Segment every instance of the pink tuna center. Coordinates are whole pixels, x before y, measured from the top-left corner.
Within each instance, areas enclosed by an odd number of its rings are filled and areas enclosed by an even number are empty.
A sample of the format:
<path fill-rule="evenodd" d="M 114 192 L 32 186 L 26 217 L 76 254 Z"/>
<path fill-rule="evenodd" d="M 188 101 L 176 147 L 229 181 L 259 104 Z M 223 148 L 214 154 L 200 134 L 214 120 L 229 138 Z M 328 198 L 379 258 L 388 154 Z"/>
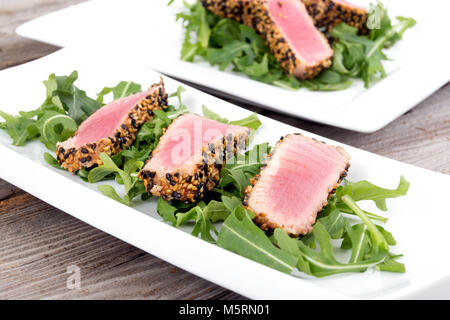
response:
<path fill-rule="evenodd" d="M 315 27 L 304 6 L 300 0 L 268 0 L 268 7 L 272 18 L 280 29 L 289 42 L 301 61 L 307 64 L 316 64 L 333 53 L 326 40 L 322 35 Z"/>
<path fill-rule="evenodd" d="M 340 174 L 345 168 L 346 160 L 335 148 L 303 138 L 294 136 L 288 136 L 277 151 L 255 187 L 250 198 L 250 205 L 258 212 L 265 213 L 271 220 L 283 225 L 295 225 L 299 227 L 299 221 L 303 221 L 305 225 L 309 224 L 309 217 L 316 214 L 318 210 L 327 199 L 329 190 L 338 181 Z"/>
<path fill-rule="evenodd" d="M 94 142 L 113 135 L 115 131 L 119 128 L 135 105 L 146 97 L 151 91 L 145 91 L 147 92 L 142 92 L 114 101 L 98 110 L 81 124 L 76 135 L 73 139 L 74 147 L 79 148 L 85 144 Z"/>
<path fill-rule="evenodd" d="M 243 128 L 239 126 L 228 125 L 194 115 L 184 115 L 183 118 L 177 119 L 175 123 L 169 129 L 166 133 L 163 141 L 161 141 L 152 159 L 152 167 L 159 168 L 165 170 L 171 170 L 180 167 L 192 158 L 196 154 L 200 153 L 203 145 L 210 143 L 218 139 L 221 139 L 229 134 L 233 134 L 237 130 L 242 130 Z"/>

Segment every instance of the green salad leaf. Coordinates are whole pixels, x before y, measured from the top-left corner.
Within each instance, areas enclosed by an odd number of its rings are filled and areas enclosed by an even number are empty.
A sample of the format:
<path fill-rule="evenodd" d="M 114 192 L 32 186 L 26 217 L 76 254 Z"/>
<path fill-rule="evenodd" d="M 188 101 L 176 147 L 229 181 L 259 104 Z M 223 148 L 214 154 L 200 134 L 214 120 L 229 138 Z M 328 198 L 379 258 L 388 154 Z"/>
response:
<path fill-rule="evenodd" d="M 55 74 L 51 74 L 48 79 L 44 83 L 47 89 L 47 97 L 41 109 L 49 110 L 47 109 L 57 107 L 60 111 L 65 110 L 63 111 L 74 120 L 78 125 L 93 113 L 100 108 L 100 104 L 95 100 L 86 95 L 85 91 L 81 90 L 74 85 L 74 82 L 78 79 L 78 75 L 77 71 L 73 71 L 69 76 L 55 76 Z"/>
<path fill-rule="evenodd" d="M 382 50 L 390 47 L 400 40 L 407 29 L 415 25 L 415 19 L 397 16 L 397 24 L 393 25 L 384 6 L 379 2 L 371 4 L 367 26 L 370 31 L 369 35 L 359 35 L 357 29 L 342 23 L 333 28 L 326 36 L 332 39 L 331 43 L 334 53 L 331 69 L 325 70 L 314 79 L 300 81 L 292 76 L 285 75 L 278 62 L 265 44 L 263 39 L 251 28 L 232 20 L 216 16 L 203 7 L 200 0 L 192 4 L 184 2 L 185 10 L 176 15 L 176 20 L 182 20 L 185 31 L 185 35 L 181 50 L 180 60 L 193 62 L 196 56 L 200 57 L 221 70 L 228 69 L 242 73 L 255 80 L 292 90 L 296 90 L 302 87 L 311 90 L 330 91 L 343 90 L 352 85 L 352 79 L 360 79 L 364 81 L 366 89 L 372 83 L 386 76 L 382 61 L 388 59 Z"/>
<path fill-rule="evenodd" d="M 101 92 L 97 94 L 97 98 L 96 101 L 102 105 L 104 104 L 104 98 L 105 96 L 110 94 L 111 92 L 113 95 L 113 101 L 119 99 L 126 97 L 130 95 L 138 93 L 142 91 L 141 85 L 133 82 L 131 81 L 121 81 L 114 87 L 104 87 Z"/>
<path fill-rule="evenodd" d="M 271 241 L 261 229 L 253 223 L 252 219 L 248 212 L 241 207 L 237 207 L 229 217 L 224 222 L 220 230 L 217 244 L 226 249 L 237 253 L 243 256 L 288 274 L 292 272 L 296 265 L 297 259 L 288 253 L 275 247 Z"/>
<path fill-rule="evenodd" d="M 14 145 L 19 146 L 24 145 L 28 141 L 38 138 L 50 151 L 56 151 L 56 143 L 67 139 L 75 132 L 79 124 L 102 106 L 95 100 L 88 97 L 85 92 L 76 87 L 74 84 L 78 77 L 78 73 L 74 71 L 68 76 L 57 76 L 52 73 L 44 83 L 46 90 L 46 99 L 37 109 L 29 111 L 21 111 L 18 116 L 13 116 L 0 110 L 0 116 L 5 119 L 1 126 L 11 137 Z"/>
<path fill-rule="evenodd" d="M 62 169 L 56 158 L 50 154 L 51 153 L 45 152 L 44 155 L 44 160 L 51 166 L 58 169 Z"/>
<path fill-rule="evenodd" d="M 408 191 L 409 187 L 409 182 L 401 175 L 399 184 L 397 188 L 393 190 L 381 188 L 365 180 L 354 183 L 347 181 L 345 186 L 338 189 L 336 194 L 341 195 L 347 194 L 351 196 L 354 201 L 365 200 L 370 200 L 374 201 L 378 208 L 383 211 L 387 211 L 386 200 L 388 198 L 393 198 L 406 195 Z"/>

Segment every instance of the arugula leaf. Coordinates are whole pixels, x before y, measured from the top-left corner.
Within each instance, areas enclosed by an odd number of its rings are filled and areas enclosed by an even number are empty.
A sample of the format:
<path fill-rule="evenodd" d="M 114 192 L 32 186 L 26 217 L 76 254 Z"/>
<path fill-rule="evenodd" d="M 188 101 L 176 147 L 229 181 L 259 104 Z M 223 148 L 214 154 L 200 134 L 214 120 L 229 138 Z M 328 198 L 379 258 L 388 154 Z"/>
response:
<path fill-rule="evenodd" d="M 322 224 L 329 234 L 332 239 L 341 239 L 347 230 L 349 224 L 347 220 L 341 215 L 339 211 L 335 208 L 331 213 L 324 217 L 320 219 L 321 224 Z"/>
<path fill-rule="evenodd" d="M 121 81 L 114 87 L 104 87 L 101 91 L 101 92 L 97 94 L 97 98 L 96 101 L 102 105 L 104 104 L 104 97 L 109 94 L 113 92 L 113 100 L 121 99 L 130 95 L 138 93 L 142 91 L 141 86 L 140 84 L 135 83 L 131 81 Z"/>
<path fill-rule="evenodd" d="M 0 111 L 0 116 L 6 120 L 2 124 L 2 129 L 4 129 L 13 140 L 12 144 L 16 146 L 20 146 L 24 145 L 27 141 L 31 140 L 38 136 L 39 133 L 36 126 L 36 120 L 30 119 L 23 117 L 15 117 L 5 112 Z"/>
<path fill-rule="evenodd" d="M 211 31 L 209 26 L 207 13 L 200 1 L 193 4 L 184 3 L 187 9 L 187 13 L 178 13 L 176 16 L 176 20 L 182 19 L 184 21 L 185 31 L 185 39 L 182 46 L 181 53 L 181 59 L 185 61 L 192 61 L 196 54 L 197 54 L 208 47 Z M 191 34 L 196 33 L 196 38 L 194 42 L 191 41 Z"/>
<path fill-rule="evenodd" d="M 73 83 L 77 80 L 78 76 L 77 71 L 73 71 L 69 76 L 55 76 L 55 74 L 51 74 L 48 79 L 44 83 L 47 89 L 47 97 L 43 105 L 45 108 L 52 107 L 52 105 L 64 110 L 77 124 L 79 124 L 93 113 L 100 108 L 100 104 L 95 100 L 88 97 L 85 92 L 77 88 Z"/>
<path fill-rule="evenodd" d="M 222 202 L 214 200 L 210 201 L 206 207 L 205 206 L 204 212 L 205 216 L 212 222 L 214 223 L 220 221 L 224 221 L 229 215 L 232 211 L 229 206 L 228 207 L 225 203 L 224 196 L 222 196 Z M 240 206 L 240 202 L 239 200 L 239 204 Z"/>
<path fill-rule="evenodd" d="M 58 169 L 62 169 L 60 165 L 56 159 L 50 154 L 47 152 L 45 152 L 44 155 L 44 160 L 51 166 Z"/>
<path fill-rule="evenodd" d="M 250 183 L 250 179 L 257 174 L 258 174 L 260 169 L 264 164 L 265 159 L 269 152 L 269 147 L 267 143 L 263 143 L 255 146 L 243 155 L 236 155 L 232 161 L 228 161 L 221 171 L 221 178 L 219 181 L 215 190 L 220 193 L 225 194 L 229 190 L 229 194 L 238 198 L 242 198 L 244 190 Z"/>
<path fill-rule="evenodd" d="M 242 126 L 247 127 L 256 131 L 261 125 L 262 124 L 258 117 L 259 116 L 255 113 L 254 113 L 247 117 L 242 119 L 238 120 L 231 121 L 218 115 L 218 114 L 209 109 L 204 105 L 202 105 L 202 111 L 204 116 L 208 118 L 222 123 Z"/>
<path fill-rule="evenodd" d="M 275 247 L 262 230 L 254 224 L 246 210 L 241 207 L 237 207 L 224 222 L 219 232 L 217 244 L 226 249 L 232 251 L 252 260 L 256 261 L 285 273 L 291 273 L 296 265 L 297 259 L 288 253 Z"/>
<path fill-rule="evenodd" d="M 122 203 L 129 205 L 134 198 L 140 195 L 147 200 L 148 196 L 142 181 L 137 178 L 137 172 L 143 167 L 144 163 L 134 158 L 127 160 L 124 165 L 122 170 L 117 165 L 107 154 L 101 152 L 100 157 L 103 163 L 103 164 L 89 171 L 87 175 L 87 181 L 91 183 L 97 182 L 114 175 L 117 183 L 124 185 L 126 194 L 123 200 L 115 194 L 115 190 L 113 191 L 107 186 L 99 186 L 99 190 L 104 194 Z"/>
<path fill-rule="evenodd" d="M 340 187 L 337 191 L 338 197 L 348 193 L 354 201 L 366 200 L 370 200 L 374 201 L 378 208 L 383 211 L 387 211 L 386 200 L 388 198 L 393 198 L 406 195 L 408 191 L 409 187 L 409 182 L 401 175 L 399 184 L 397 188 L 393 190 L 381 188 L 365 180 L 354 183 L 347 181 L 345 187 Z"/>
<path fill-rule="evenodd" d="M 117 173 L 122 180 L 125 186 L 125 191 L 128 193 L 132 186 L 131 176 L 123 170 L 118 168 L 116 164 L 112 160 L 106 153 L 102 152 L 99 156 L 103 163 L 103 164 L 93 169 L 89 173 L 88 178 L 89 182 L 93 183 L 98 181 L 102 179 L 106 176 L 111 173 Z"/>
<path fill-rule="evenodd" d="M 119 196 L 114 188 L 115 187 L 113 187 L 109 185 L 101 185 L 97 187 L 100 192 L 104 195 L 125 205 L 129 206 L 130 204 L 130 200 L 128 196 L 126 194 L 125 197 L 123 199 Z"/>
<path fill-rule="evenodd" d="M 202 110 L 203 116 L 204 116 L 212 120 L 227 124 L 230 122 L 229 120 L 220 116 L 216 113 L 209 109 L 204 105 L 202 105 Z"/>
<path fill-rule="evenodd" d="M 369 268 L 377 265 L 385 260 L 387 253 L 382 253 L 370 259 L 362 262 L 345 264 L 337 261 L 334 255 L 330 237 L 324 226 L 320 222 L 316 222 L 314 227 L 312 233 L 320 248 L 320 251 L 314 250 L 307 246 L 302 242 L 289 237 L 284 230 L 276 229 L 274 233 L 274 237 L 277 244 L 283 251 L 288 252 L 298 258 L 297 267 L 299 270 L 311 275 L 318 277 L 322 277 L 345 272 L 363 272 Z M 297 248 L 294 247 L 296 243 Z"/>
<path fill-rule="evenodd" d="M 364 223 L 366 225 L 371 237 L 372 237 L 374 244 L 379 247 L 383 251 L 389 251 L 389 246 L 386 240 L 380 231 L 376 227 L 375 225 L 368 217 L 359 207 L 349 195 L 345 195 L 341 198 L 344 203 L 346 203 L 348 207 L 354 211 Z"/>
<path fill-rule="evenodd" d="M 190 221 L 194 221 L 195 223 L 192 231 L 192 235 L 196 236 L 200 235 L 201 238 L 211 243 L 215 243 L 216 241 L 211 234 L 211 232 L 217 235 L 217 232 L 212 223 L 225 220 L 231 212 L 227 206 L 223 203 L 218 201 L 212 200 L 207 205 L 202 201 L 186 212 L 180 212 L 176 214 L 176 228 Z M 175 207 L 170 207 L 175 209 Z"/>
<path fill-rule="evenodd" d="M 406 271 L 405 266 L 404 264 L 397 261 L 395 260 L 403 255 L 395 255 L 389 254 L 389 256 L 385 259 L 383 263 L 377 265 L 376 268 L 382 271 L 395 272 L 399 273 L 403 273 Z"/>
<path fill-rule="evenodd" d="M 194 227 L 192 231 L 192 235 L 196 237 L 200 235 L 201 239 L 202 239 L 211 243 L 215 243 L 216 242 L 212 235 L 211 236 L 211 232 L 213 232 L 217 235 L 217 232 L 208 216 L 206 214 L 204 210 L 201 206 L 197 206 L 190 210 L 195 210 L 195 223 Z"/>
<path fill-rule="evenodd" d="M 177 221 L 174 214 L 177 210 L 177 208 L 173 206 L 172 206 L 165 200 L 161 197 L 158 199 L 157 210 L 158 214 L 162 217 L 164 221 L 171 222 L 174 226 L 177 222 Z"/>

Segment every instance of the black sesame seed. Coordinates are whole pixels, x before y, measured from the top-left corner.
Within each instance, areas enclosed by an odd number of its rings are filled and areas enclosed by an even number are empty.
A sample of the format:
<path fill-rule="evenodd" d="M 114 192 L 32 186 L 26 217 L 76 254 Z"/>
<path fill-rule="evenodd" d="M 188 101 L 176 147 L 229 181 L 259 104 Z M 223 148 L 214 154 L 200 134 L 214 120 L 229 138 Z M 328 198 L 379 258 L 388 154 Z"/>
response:
<path fill-rule="evenodd" d="M 190 175 L 186 178 L 186 182 L 189 183 L 191 182 L 192 178 L 192 176 Z"/>
<path fill-rule="evenodd" d="M 170 173 L 166 173 L 166 179 L 170 181 L 171 179 L 172 181 L 172 177 Z"/>
<path fill-rule="evenodd" d="M 81 147 L 81 152 L 84 154 L 88 153 L 88 150 L 87 149 L 83 147 L 82 149 Z"/>

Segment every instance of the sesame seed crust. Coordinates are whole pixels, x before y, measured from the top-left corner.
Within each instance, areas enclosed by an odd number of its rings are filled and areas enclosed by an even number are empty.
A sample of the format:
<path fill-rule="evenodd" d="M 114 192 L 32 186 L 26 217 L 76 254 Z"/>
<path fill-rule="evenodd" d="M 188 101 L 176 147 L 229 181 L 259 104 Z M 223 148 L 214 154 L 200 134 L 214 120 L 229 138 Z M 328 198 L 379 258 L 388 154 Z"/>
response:
<path fill-rule="evenodd" d="M 259 178 L 275 153 L 278 146 L 282 143 L 284 138 L 288 136 L 281 137 L 281 138 L 277 143 L 274 149 L 272 149 L 270 153 L 267 157 L 264 165 L 261 169 L 259 174 L 254 177 L 250 180 L 251 184 L 244 189 L 244 194 L 242 202 L 243 206 L 248 210 L 256 214 L 253 220 L 263 231 L 272 230 L 278 228 L 285 229 L 285 227 L 273 221 L 268 218 L 266 213 L 254 211 L 249 205 L 249 198 L 251 193 Z M 329 200 L 339 186 L 341 182 L 347 175 L 350 164 L 348 161 L 345 169 L 341 172 L 338 180 L 333 186 L 328 189 L 328 196 L 327 200 Z M 306 231 L 304 234 L 311 232 L 312 226 L 315 222 L 316 217 L 319 212 L 329 203 L 325 200 L 317 210 L 315 214 L 311 215 L 310 219 L 305 226 Z M 339 153 L 345 153 L 344 149 L 340 147 L 336 147 L 332 146 L 337 149 Z M 296 237 L 300 235 L 298 234 L 288 232 L 292 236 Z M 302 134 L 295 133 L 295 135 L 300 135 Z M 311 139 L 318 141 L 316 139 L 312 138 Z M 325 142 L 317 141 L 319 142 L 323 143 Z"/>
<path fill-rule="evenodd" d="M 367 34 L 368 30 L 365 25 L 368 17 L 368 12 L 363 8 L 356 7 L 351 5 L 346 5 L 341 3 L 337 3 L 332 0 L 302 0 L 310 15 L 314 20 L 316 27 L 320 28 L 325 27 L 330 30 L 339 23 L 344 22 L 351 26 L 359 29 L 361 34 Z"/>
<path fill-rule="evenodd" d="M 267 45 L 278 61 L 285 73 L 290 75 L 293 74 L 300 79 L 311 79 L 318 75 L 322 70 L 330 67 L 332 62 L 332 55 L 313 65 L 305 65 L 299 58 L 292 49 L 288 41 L 283 35 L 272 18 L 268 8 L 267 0 L 254 0 L 243 2 L 243 23 L 252 28 L 263 37 Z M 324 39 L 324 41 L 327 41 L 324 35 L 320 34 Z"/>
<path fill-rule="evenodd" d="M 143 124 L 153 119 L 153 110 L 166 109 L 168 96 L 165 92 L 163 80 L 161 77 L 160 83 L 154 84 L 150 88 L 159 88 L 140 101 L 133 107 L 124 121 L 115 131 L 113 135 L 109 137 L 103 138 L 95 142 L 85 144 L 79 148 L 72 148 L 65 150 L 59 142 L 57 145 L 57 149 L 56 153 L 58 162 L 64 168 L 71 172 L 76 172 L 82 168 L 88 168 L 103 164 L 99 156 L 102 151 L 110 156 L 116 154 L 122 150 L 130 147 L 134 141 L 137 133 Z"/>
<path fill-rule="evenodd" d="M 149 170 L 143 170 L 137 175 L 143 182 L 148 193 L 156 196 L 160 196 L 165 200 L 171 200 L 176 199 L 187 203 L 198 201 L 220 181 L 220 170 L 227 159 L 232 159 L 235 154 L 245 150 L 250 132 L 250 129 L 234 135 L 230 134 L 226 137 L 218 139 L 211 143 L 202 146 L 201 154 L 201 158 L 194 168 L 185 169 L 181 168 L 168 172 L 162 175 Z"/>
<path fill-rule="evenodd" d="M 235 20 L 242 23 L 242 13 L 243 8 L 242 1 L 238 0 L 201 0 L 202 4 L 206 9 L 219 16 Z"/>

